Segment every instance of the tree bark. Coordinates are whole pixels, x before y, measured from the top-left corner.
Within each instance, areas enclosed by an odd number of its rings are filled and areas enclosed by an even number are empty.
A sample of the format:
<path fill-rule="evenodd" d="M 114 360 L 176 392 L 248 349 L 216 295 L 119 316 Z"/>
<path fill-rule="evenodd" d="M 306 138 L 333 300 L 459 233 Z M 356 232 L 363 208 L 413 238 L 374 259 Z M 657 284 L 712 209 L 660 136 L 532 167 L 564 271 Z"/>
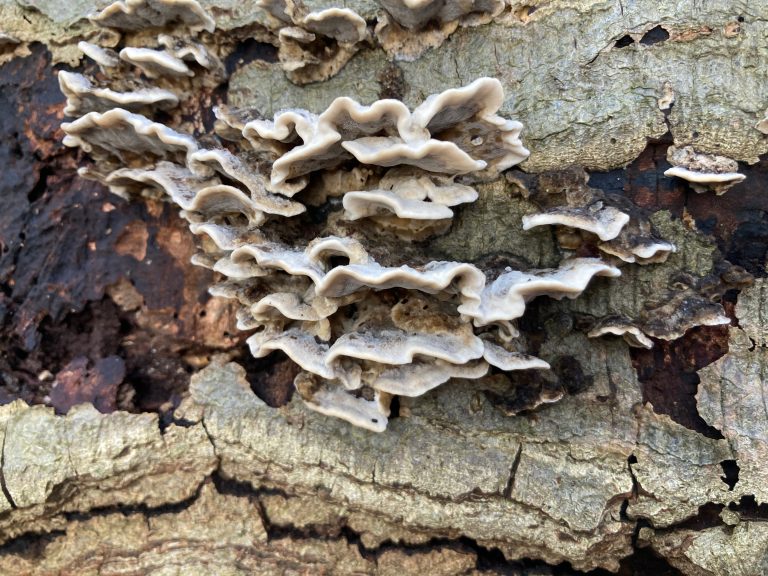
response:
<path fill-rule="evenodd" d="M 542 228 L 524 233 L 521 221 L 564 187 L 583 185 L 630 201 L 677 250 L 664 263 L 623 265 L 621 278 L 600 278 L 577 300 L 535 299 L 520 324 L 531 351 L 553 364 L 552 379 L 498 375 L 477 381 L 452 381 L 417 399 L 402 399 L 386 433 L 375 434 L 309 411 L 292 393 L 295 368 L 287 358 L 250 359 L 230 303 L 206 295 L 213 273 L 190 264 L 196 241 L 170 204 L 126 201 L 75 174 L 83 156 L 61 145 L 64 101 L 54 73 L 60 69 L 84 69 L 76 43 L 101 33 L 85 16 L 104 4 L 93 1 L 0 0 L 0 30 L 14 39 L 0 46 L 0 157 L 5 168 L 0 178 L 0 435 L 0 574 L 446 574 L 620 574 L 757 575 L 768 573 L 768 424 L 766 258 L 768 251 L 768 139 L 757 127 L 768 107 L 768 8 L 759 2 L 698 2 L 678 0 L 510 2 L 504 13 L 486 25 L 462 26 L 414 61 L 394 60 L 375 42 L 362 48 L 332 79 L 299 87 L 287 79 L 264 35 L 264 15 L 251 0 L 201 2 L 217 19 L 212 41 L 220 45 L 229 78 L 192 99 L 191 123 L 210 131 L 215 104 L 257 108 L 267 118 L 286 106 L 320 112 L 338 95 L 365 102 L 394 96 L 412 107 L 431 94 L 488 76 L 501 79 L 507 98 L 501 114 L 524 123 L 523 139 L 532 156 L 502 178 L 479 186 L 480 199 L 457 216 L 450 231 L 428 245 L 441 259 L 476 262 L 512 256 L 535 268 L 555 266 L 563 256 L 556 232 Z M 736 160 L 746 179 L 722 196 L 696 192 L 684 181 L 664 176 L 670 144 Z M 633 348 L 620 338 L 586 336 L 594 320 L 616 313 L 681 328 L 679 338 L 654 337 L 652 350 Z M 696 311 L 705 301 L 721 305 L 731 325 L 697 326 Z M 381 12 L 375 2 L 346 2 L 370 22 Z M 684 275 L 693 305 L 672 308 Z M 537 408 L 544 389 L 555 386 L 563 399 Z"/>

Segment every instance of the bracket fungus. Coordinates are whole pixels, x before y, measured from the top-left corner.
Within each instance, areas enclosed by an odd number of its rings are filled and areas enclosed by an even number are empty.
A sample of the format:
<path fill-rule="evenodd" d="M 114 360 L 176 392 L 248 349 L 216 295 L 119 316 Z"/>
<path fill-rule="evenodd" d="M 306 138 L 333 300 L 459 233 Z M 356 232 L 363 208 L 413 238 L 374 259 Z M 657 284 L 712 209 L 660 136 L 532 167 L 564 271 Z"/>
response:
<path fill-rule="evenodd" d="M 437 47 L 460 26 L 471 26 L 485 24 L 502 13 L 507 3 L 503 0 L 383 0 L 380 3 L 386 12 L 380 16 L 375 31 L 376 37 L 385 50 L 399 59 L 412 60 L 419 56 L 425 49 Z"/>
<path fill-rule="evenodd" d="M 206 30 L 211 33 L 215 27 L 215 21 L 200 5 L 196 0 L 119 0 L 107 6 L 97 14 L 91 17 L 91 21 L 98 25 L 125 30 L 142 30 L 148 28 L 162 28 L 180 24 L 185 26 L 192 31 Z"/>
<path fill-rule="evenodd" d="M 589 329 L 588 337 L 595 338 L 611 335 L 620 336 L 632 347 L 649 349 L 653 347 L 653 339 L 671 341 L 682 337 L 686 332 L 694 327 L 728 325 L 731 320 L 722 304 L 723 296 L 730 290 L 741 290 L 751 285 L 754 279 L 751 274 L 742 268 L 724 260 L 716 263 L 712 272 L 698 278 L 690 273 L 676 272 L 667 279 L 668 287 L 652 299 L 645 301 L 642 309 L 631 318 L 620 314 L 610 314 L 597 319 Z"/>
<path fill-rule="evenodd" d="M 505 3 L 501 0 L 474 0 L 470 1 L 458 0 L 382 0 L 381 5 L 402 26 L 410 30 L 422 28 L 430 21 L 449 22 L 473 17 L 477 20 L 497 15 L 504 9 Z"/>
<path fill-rule="evenodd" d="M 692 188 L 697 192 L 713 191 L 718 195 L 725 193 L 730 187 L 745 180 L 746 176 L 738 172 L 738 165 L 736 161 L 726 157 L 696 152 L 691 146 L 679 148 L 671 145 L 667 152 L 667 160 L 674 166 L 664 172 L 667 177 L 677 177 L 690 182 Z"/>
<path fill-rule="evenodd" d="M 67 105 L 64 111 L 65 115 L 73 116 L 79 113 L 88 111 L 103 112 L 119 107 L 131 111 L 139 111 L 146 108 L 169 109 L 178 105 L 180 99 L 171 91 L 159 88 L 148 88 L 127 92 L 117 92 L 107 88 L 100 88 L 95 86 L 83 75 L 62 70 L 58 74 L 59 85 L 62 92 L 67 98 Z"/>
<path fill-rule="evenodd" d="M 153 86 L 131 94 L 94 87 L 87 78 L 64 72 L 59 79 L 68 98 L 67 113 L 81 116 L 62 125 L 65 145 L 81 147 L 95 163 L 80 172 L 98 179 L 123 197 L 146 196 L 165 198 L 176 204 L 201 244 L 192 261 L 222 275 L 209 292 L 238 302 L 237 328 L 251 332 L 246 342 L 255 358 L 281 350 L 302 369 L 293 385 L 309 408 L 379 433 L 386 428 L 393 396 L 419 396 L 453 378 L 478 379 L 493 371 L 548 370 L 548 362 L 526 354 L 514 323 L 537 296 L 576 298 L 595 276 L 617 277 L 619 269 L 597 258 L 569 258 L 553 270 L 519 270 L 501 266 L 485 270 L 472 263 L 433 259 L 407 240 L 417 234 L 429 238 L 441 226 L 450 227 L 455 210 L 468 210 L 479 195 L 471 183 L 492 178 L 529 156 L 520 139 L 522 124 L 497 115 L 505 97 L 500 83 L 488 77 L 429 97 L 412 111 L 397 99 L 380 100 L 366 106 L 341 96 L 324 111 L 283 110 L 270 120 L 253 110 L 217 109 L 216 134 L 192 133 L 175 110 L 176 100 Z M 95 19 L 102 24 L 131 29 L 141 22 L 154 26 L 186 24 L 191 30 L 210 29 L 212 20 L 192 1 L 130 0 L 113 4 Z M 345 42 L 363 37 L 366 28 L 342 10 L 325 11 L 325 18 L 288 2 L 273 5 L 272 15 L 289 29 L 300 21 L 303 30 Z M 595 227 L 583 213 L 578 224 L 608 242 L 620 237 L 629 217 L 616 208 L 600 208 Z M 158 39 L 175 61 L 206 66 L 205 47 L 162 35 Z M 122 86 L 119 67 L 89 44 L 83 49 L 96 57 L 113 86 Z M 137 64 L 168 60 L 122 45 L 119 57 Z M 162 80 L 174 85 L 171 65 L 163 67 Z M 167 108 L 162 123 L 152 119 L 152 110 Z M 339 19 L 355 24 L 341 27 Z"/>
<path fill-rule="evenodd" d="M 559 225 L 583 230 L 593 233 L 602 241 L 609 241 L 615 239 L 630 219 L 628 215 L 613 207 L 605 206 L 601 203 L 597 203 L 590 206 L 580 208 L 558 207 L 532 215 L 523 216 L 523 230 L 529 230 L 540 225 Z"/>
<path fill-rule="evenodd" d="M 120 59 L 141 69 L 148 78 L 157 78 L 167 76 L 192 76 L 193 72 L 189 68 L 184 61 L 165 51 L 146 48 L 125 47 L 119 54 Z"/>
<path fill-rule="evenodd" d="M 276 191 L 291 195 L 305 186 L 307 174 L 333 168 L 350 159 L 369 165 L 387 167 L 407 165 L 438 174 L 455 175 L 484 171 L 488 174 L 496 174 L 524 160 L 529 154 L 520 141 L 521 123 L 503 118 L 496 114 L 504 99 L 502 86 L 497 80 L 482 78 L 463 88 L 452 89 L 430 96 L 412 112 L 402 102 L 392 99 L 380 100 L 366 107 L 347 97 L 337 98 L 319 115 L 299 110 L 280 111 L 273 120 L 256 119 L 244 124 L 241 134 L 257 149 L 286 150 L 272 164 L 270 185 Z M 220 115 L 219 119 L 226 123 L 228 116 Z"/>
<path fill-rule="evenodd" d="M 670 254 L 676 252 L 676 247 L 671 243 L 659 237 L 649 219 L 648 214 L 624 197 L 606 194 L 587 185 L 587 175 L 582 171 L 564 171 L 564 179 L 551 189 L 537 196 L 533 199 L 543 207 L 542 211 L 523 216 L 523 229 L 527 230 L 544 225 L 554 225 L 569 232 L 558 237 L 562 246 L 567 249 L 578 249 L 582 243 L 592 241 L 600 251 L 623 262 L 645 264 L 664 262 Z M 579 231 L 580 235 L 571 232 Z"/>
<path fill-rule="evenodd" d="M 691 288 L 686 288 L 672 295 L 667 301 L 656 307 L 644 310 L 641 317 L 644 332 L 650 336 L 665 340 L 674 340 L 680 338 L 690 329 L 697 326 L 714 326 L 730 324 L 730 319 L 720 304 L 709 300 Z"/>
<path fill-rule="evenodd" d="M 350 8 L 332 8 L 310 12 L 300 0 L 260 0 L 257 4 L 269 14 L 269 29 L 275 32 L 279 61 L 289 80 L 297 84 L 304 84 L 325 80 L 335 75 L 357 52 L 368 37 L 366 21 Z"/>
<path fill-rule="evenodd" d="M 77 146 L 90 153 L 96 150 L 114 155 L 122 161 L 129 157 L 138 160 L 147 156 L 160 158 L 190 155 L 197 150 L 197 143 L 193 137 L 177 132 L 161 123 L 156 123 L 142 115 L 129 112 L 121 108 L 114 108 L 102 113 L 91 111 L 74 121 L 61 125 L 65 133 L 64 144 L 68 146 Z"/>
<path fill-rule="evenodd" d="M 80 41 L 78 44 L 78 49 L 86 56 L 98 64 L 102 69 L 115 67 L 119 65 L 119 57 L 117 53 L 110 49 L 84 41 Z"/>
<path fill-rule="evenodd" d="M 588 333 L 588 337 L 593 338 L 597 338 L 606 335 L 612 335 L 621 336 L 632 347 L 649 349 L 653 347 L 653 341 L 645 335 L 641 329 L 625 317 L 616 315 L 604 317 L 597 322 Z"/>

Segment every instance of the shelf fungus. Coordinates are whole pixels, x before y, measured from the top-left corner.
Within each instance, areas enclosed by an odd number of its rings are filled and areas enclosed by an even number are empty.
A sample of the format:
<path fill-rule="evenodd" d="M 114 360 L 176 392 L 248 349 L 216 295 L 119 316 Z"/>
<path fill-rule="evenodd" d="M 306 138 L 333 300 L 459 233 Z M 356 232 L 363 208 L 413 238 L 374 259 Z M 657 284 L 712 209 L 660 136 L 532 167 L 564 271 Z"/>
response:
<path fill-rule="evenodd" d="M 730 324 L 730 319 L 722 303 L 724 295 L 731 290 L 741 290 L 753 284 L 753 277 L 744 269 L 724 260 L 716 263 L 712 271 L 700 278 L 685 272 L 678 272 L 668 278 L 668 287 L 660 292 L 655 298 L 646 301 L 642 310 L 631 319 L 623 315 L 610 314 L 594 321 L 588 332 L 588 337 L 595 338 L 612 335 L 621 337 L 632 347 L 649 349 L 653 347 L 653 339 L 672 341 L 680 338 L 690 329 L 700 326 L 717 326 Z"/>
<path fill-rule="evenodd" d="M 179 92 L 190 92 L 196 90 L 194 85 L 180 83 L 180 79 L 198 77 L 204 84 L 217 85 L 225 74 L 222 62 L 213 51 L 194 38 L 202 37 L 211 38 L 203 32 L 214 32 L 215 22 L 196 0 L 127 0 L 114 2 L 98 13 L 90 16 L 91 21 L 100 26 L 113 29 L 117 44 L 135 42 L 141 45 L 125 45 L 118 50 L 83 41 L 77 47 L 88 57 L 98 64 L 105 76 L 120 89 L 110 86 L 114 91 L 125 92 L 174 88 Z"/>
<path fill-rule="evenodd" d="M 716 264 L 714 270 L 708 275 L 698 278 L 682 271 L 670 279 L 670 291 L 656 302 L 648 302 L 638 318 L 639 324 L 645 334 L 654 338 L 669 340 L 674 340 L 683 336 L 687 330 L 697 326 L 713 326 L 730 324 L 730 319 L 721 303 L 726 292 L 730 290 L 741 290 L 753 284 L 753 278 L 751 274 L 739 266 L 734 265 L 727 261 L 721 261 Z"/>
<path fill-rule="evenodd" d="M 625 317 L 617 315 L 613 315 L 602 318 L 594 324 L 592 328 L 588 333 L 588 337 L 593 338 L 598 338 L 607 335 L 621 336 L 631 347 L 649 349 L 653 347 L 653 341 L 643 333 L 641 329 L 637 326 L 629 319 Z"/>
<path fill-rule="evenodd" d="M 213 31 L 215 27 L 215 21 L 200 5 L 196 0 L 119 0 L 109 5 L 99 12 L 91 17 L 91 21 L 102 26 L 119 29 L 136 31 L 148 28 L 168 28 L 177 25 L 182 25 L 193 31 L 205 30 L 209 32 Z"/>
<path fill-rule="evenodd" d="M 726 157 L 696 152 L 691 146 L 679 148 L 671 145 L 667 152 L 667 160 L 674 166 L 664 172 L 667 177 L 677 177 L 688 181 L 696 192 L 714 191 L 717 195 L 721 195 L 734 185 L 743 181 L 747 177 L 738 172 L 738 165 L 736 161 Z"/>
<path fill-rule="evenodd" d="M 485 270 L 472 263 L 440 260 L 408 239 L 428 237 L 449 228 L 457 210 L 470 210 L 478 195 L 471 183 L 493 177 L 529 156 L 520 139 L 522 124 L 496 115 L 505 97 L 499 82 L 488 77 L 429 97 L 412 111 L 399 100 L 380 100 L 367 107 L 342 96 L 319 114 L 303 110 L 281 111 L 271 120 L 252 110 L 218 109 L 217 134 L 191 133 L 177 100 L 163 90 L 174 82 L 190 82 L 179 62 L 210 70 L 200 46 L 160 34 L 159 43 L 174 60 L 120 45 L 120 58 L 134 63 L 161 62 L 162 88 L 143 82 L 144 91 L 117 91 L 125 64 L 115 65 L 90 46 L 84 48 L 102 62 L 108 88 L 77 74 L 61 73 L 60 82 L 68 98 L 67 113 L 80 116 L 62 125 L 65 145 L 81 147 L 93 162 L 80 170 L 122 196 L 163 198 L 175 203 L 201 243 L 193 262 L 220 274 L 210 293 L 237 302 L 237 328 L 250 332 L 247 342 L 253 356 L 261 358 L 280 350 L 301 368 L 294 387 L 310 409 L 380 433 L 386 428 L 394 396 L 419 396 L 453 378 L 478 379 L 491 371 L 548 370 L 547 361 L 526 354 L 514 322 L 524 315 L 527 303 L 536 297 L 576 298 L 596 276 L 619 276 L 619 269 L 597 258 L 570 258 L 551 270 L 519 270 L 501 265 Z M 124 27 L 138 21 L 208 28 L 208 17 L 186 2 L 154 1 L 117 3 L 97 19 Z M 346 11 L 326 11 L 323 18 L 286 3 L 273 12 L 289 28 L 300 20 L 303 30 L 347 41 L 364 35 L 364 22 L 345 29 Z M 622 229 L 625 216 L 610 236 Z"/>
<path fill-rule="evenodd" d="M 103 112 L 119 107 L 131 111 L 140 111 L 144 109 L 170 109 L 176 107 L 179 103 L 179 98 L 171 91 L 159 88 L 146 88 L 128 92 L 117 92 L 107 88 L 96 87 L 83 75 L 62 70 L 58 74 L 59 85 L 62 92 L 67 98 L 67 105 L 64 111 L 65 115 L 72 116 L 90 111 Z"/>
<path fill-rule="evenodd" d="M 473 26 L 487 23 L 502 13 L 507 3 L 501 0 L 382 0 L 381 4 L 385 11 L 379 18 L 375 31 L 376 37 L 385 50 L 399 59 L 411 60 L 416 58 L 427 49 L 437 47 L 460 26 Z"/>
<path fill-rule="evenodd" d="M 425 171 L 452 176 L 472 172 L 496 174 L 524 160 L 529 154 L 520 141 L 521 123 L 503 118 L 496 114 L 504 100 L 503 89 L 496 79 L 482 78 L 463 88 L 453 89 L 430 96 L 412 112 L 400 100 L 386 99 L 364 106 L 347 97 L 337 98 L 319 115 L 300 110 L 280 111 L 273 120 L 255 119 L 243 125 L 242 134 L 256 150 L 284 151 L 272 164 L 270 183 L 274 191 L 292 195 L 305 186 L 307 176 L 314 172 L 333 168 L 351 159 L 367 165 L 386 167 L 409 165 Z M 231 114 L 218 118 L 226 123 Z"/>
<path fill-rule="evenodd" d="M 423 172 L 406 166 L 393 168 L 384 173 L 375 189 L 344 192 L 342 200 L 344 210 L 343 218 L 352 221 L 365 219 L 380 231 L 390 230 L 403 238 L 418 240 L 449 230 L 454 211 L 450 208 L 477 200 L 478 194 L 473 187 L 454 182 L 452 178 Z"/>
<path fill-rule="evenodd" d="M 114 50 L 84 41 L 80 41 L 78 44 L 78 49 L 86 56 L 98 64 L 103 69 L 112 68 L 119 65 L 119 56 Z"/>
<path fill-rule="evenodd" d="M 539 212 L 523 216 L 523 229 L 527 230 L 544 225 L 555 225 L 559 228 L 558 239 L 563 249 L 578 250 L 583 244 L 592 244 L 602 252 L 624 262 L 643 264 L 663 263 L 670 254 L 676 252 L 676 247 L 671 243 L 659 237 L 652 225 L 647 213 L 622 196 L 606 194 L 587 185 L 587 176 L 583 171 L 567 170 L 560 174 L 556 183 L 545 191 L 540 191 L 532 199 L 544 208 Z"/>
<path fill-rule="evenodd" d="M 310 12 L 300 0 L 259 0 L 258 5 L 269 14 L 269 29 L 276 34 L 276 43 L 279 61 L 289 80 L 299 85 L 325 80 L 337 74 L 349 60 L 353 57 L 368 38 L 367 25 L 362 17 L 349 8 L 332 8 Z"/>

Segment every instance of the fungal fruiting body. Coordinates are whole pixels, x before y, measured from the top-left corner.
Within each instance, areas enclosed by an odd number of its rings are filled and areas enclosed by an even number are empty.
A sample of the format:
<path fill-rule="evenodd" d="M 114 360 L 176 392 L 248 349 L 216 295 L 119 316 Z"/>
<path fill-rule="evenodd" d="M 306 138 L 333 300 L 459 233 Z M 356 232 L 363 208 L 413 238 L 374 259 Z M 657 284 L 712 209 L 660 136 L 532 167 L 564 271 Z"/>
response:
<path fill-rule="evenodd" d="M 215 21 L 200 5 L 196 0 L 118 0 L 107 6 L 100 12 L 92 16 L 91 20 L 98 25 L 125 30 L 141 30 L 147 28 L 159 28 L 180 25 L 192 32 L 204 30 L 211 32 L 215 29 Z"/>
<path fill-rule="evenodd" d="M 479 18 L 485 15 L 497 15 L 503 10 L 505 3 L 499 0 L 382 0 L 382 5 L 393 18 L 403 27 L 411 30 L 421 28 L 431 21 L 437 21 L 442 23 L 454 21 L 472 16 Z"/>
<path fill-rule="evenodd" d="M 301 84 L 325 80 L 335 75 L 358 51 L 368 35 L 365 19 L 349 8 L 333 8 L 310 12 L 300 0 L 260 0 L 256 3 L 268 13 L 268 27 L 276 33 L 279 61 L 288 78 L 294 83 Z"/>
<path fill-rule="evenodd" d="M 545 198 L 535 198 L 543 206 L 543 211 L 523 216 L 523 229 L 528 230 L 545 225 L 554 225 L 597 238 L 596 246 L 602 252 L 623 262 L 645 264 L 664 262 L 670 254 L 676 252 L 676 247 L 671 243 L 659 237 L 651 223 L 648 214 L 622 196 L 608 195 L 599 190 L 587 186 L 587 176 L 584 172 L 570 174 L 571 178 L 563 184 L 564 192 L 547 194 Z M 583 238 L 576 238 L 575 243 L 579 245 Z M 567 238 L 573 244 L 574 238 Z M 572 249 L 577 246 L 565 246 Z"/>
<path fill-rule="evenodd" d="M 254 357 L 264 357 L 279 349 L 301 368 L 294 387 L 309 408 L 377 432 L 386 429 L 392 396 L 419 396 L 452 378 L 480 379 L 492 368 L 504 371 L 549 368 L 545 361 L 525 354 L 513 323 L 524 314 L 527 302 L 539 296 L 576 298 L 595 276 L 618 276 L 618 269 L 596 258 L 573 258 L 550 270 L 481 269 L 472 263 L 431 260 L 409 242 L 447 229 L 456 210 L 469 209 L 478 196 L 472 182 L 492 178 L 529 156 L 520 139 L 522 124 L 497 115 L 504 98 L 501 83 L 488 77 L 429 97 L 412 111 L 399 100 L 381 100 L 367 106 L 341 96 L 324 111 L 285 110 L 268 120 L 253 111 L 217 109 L 217 135 L 190 134 L 181 129 L 182 115 L 174 113 L 179 95 L 148 83 L 147 76 L 194 84 L 218 58 L 203 45 L 160 34 L 157 47 L 141 53 L 124 45 L 118 59 L 86 46 L 118 87 L 133 85 L 133 92 L 63 72 L 59 80 L 68 98 L 67 113 L 81 116 L 63 125 L 66 145 L 81 147 L 95 163 L 80 173 L 98 180 L 123 197 L 145 195 L 163 197 L 177 204 L 202 248 L 192 261 L 222 274 L 210 293 L 238 301 L 238 328 L 252 333 L 246 340 Z M 129 1 L 115 4 L 94 21 L 130 28 L 138 19 L 156 24 L 166 21 L 197 31 L 210 28 L 207 17 L 193 1 Z M 581 217 L 584 226 L 610 241 L 626 223 L 620 213 L 606 209 L 594 219 L 607 227 L 605 234 Z M 303 14 L 303 24 L 320 29 L 319 20 Z M 293 22 L 299 16 L 284 9 L 280 13 Z M 165 124 L 151 117 L 161 109 Z M 176 10 L 184 4 L 191 13 Z"/>
<path fill-rule="evenodd" d="M 671 145 L 667 152 L 667 160 L 674 166 L 663 173 L 669 177 L 677 177 L 688 181 L 696 192 L 705 192 L 711 190 L 720 195 L 726 192 L 730 187 L 743 181 L 747 177 L 738 172 L 738 162 L 729 158 L 710 154 L 698 153 L 690 146 L 679 148 Z"/>
<path fill-rule="evenodd" d="M 429 48 L 436 48 L 460 26 L 473 26 L 487 23 L 503 12 L 507 4 L 504 0 L 382 0 L 381 4 L 385 11 L 380 14 L 375 30 L 376 39 L 388 53 L 398 59 L 413 60 Z"/>

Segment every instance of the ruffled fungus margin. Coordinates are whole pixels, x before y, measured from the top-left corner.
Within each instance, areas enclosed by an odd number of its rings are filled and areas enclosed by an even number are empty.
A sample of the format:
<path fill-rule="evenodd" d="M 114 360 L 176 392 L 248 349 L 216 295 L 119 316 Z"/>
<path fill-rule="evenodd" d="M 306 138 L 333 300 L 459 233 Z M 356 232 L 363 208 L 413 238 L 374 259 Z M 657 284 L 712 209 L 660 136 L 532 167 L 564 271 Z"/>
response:
<path fill-rule="evenodd" d="M 490 370 L 548 369 L 548 364 L 521 351 L 514 322 L 525 313 L 526 303 L 539 296 L 576 298 L 595 276 L 617 276 L 620 270 L 596 258 L 572 258 L 551 270 L 482 270 L 470 263 L 439 261 L 406 264 L 379 244 L 419 234 L 427 237 L 452 221 L 452 207 L 473 202 L 478 196 L 470 182 L 494 177 L 529 156 L 520 139 L 522 124 L 496 115 L 505 98 L 499 81 L 487 78 L 431 96 L 412 111 L 398 100 L 380 100 L 366 107 L 348 98 L 338 98 L 320 115 L 302 110 L 281 111 L 270 121 L 248 111 L 217 110 L 217 130 L 228 146 L 213 137 L 198 138 L 151 119 L 154 109 L 174 109 L 174 94 L 148 84 L 146 76 L 171 86 L 175 77 L 192 78 L 211 70 L 221 71 L 216 58 L 205 46 L 160 33 L 158 49 L 123 46 L 118 59 L 137 66 L 144 74 L 128 84 L 139 89 L 118 91 L 109 86 L 95 86 L 85 77 L 64 73 L 59 79 L 68 98 L 67 113 L 83 115 L 63 125 L 66 145 L 82 147 L 96 164 L 80 173 L 99 180 L 124 197 L 145 195 L 168 198 L 179 206 L 193 233 L 201 237 L 201 251 L 192 261 L 221 273 L 225 279 L 212 287 L 210 293 L 239 301 L 238 328 L 253 332 L 247 342 L 256 358 L 280 349 L 303 369 L 293 384 L 309 408 L 379 433 L 386 428 L 393 395 L 418 396 L 452 378 L 480 378 Z M 96 22 L 130 30 L 139 25 L 186 27 L 191 34 L 212 29 L 211 20 L 193 0 L 130 0 L 116 3 L 94 18 Z M 131 73 L 112 54 L 87 45 L 83 50 L 95 58 L 117 86 L 127 85 L 120 76 Z M 321 33 L 323 21 L 286 4 L 273 16 Z M 364 178 L 322 178 L 333 173 L 364 174 Z M 306 230 L 294 230 L 309 226 L 316 238 L 305 245 Z M 317 192 L 323 181 L 335 181 L 334 189 Z M 365 28 L 361 24 L 349 33 L 359 38 Z M 359 219 L 375 224 L 358 226 Z"/>

